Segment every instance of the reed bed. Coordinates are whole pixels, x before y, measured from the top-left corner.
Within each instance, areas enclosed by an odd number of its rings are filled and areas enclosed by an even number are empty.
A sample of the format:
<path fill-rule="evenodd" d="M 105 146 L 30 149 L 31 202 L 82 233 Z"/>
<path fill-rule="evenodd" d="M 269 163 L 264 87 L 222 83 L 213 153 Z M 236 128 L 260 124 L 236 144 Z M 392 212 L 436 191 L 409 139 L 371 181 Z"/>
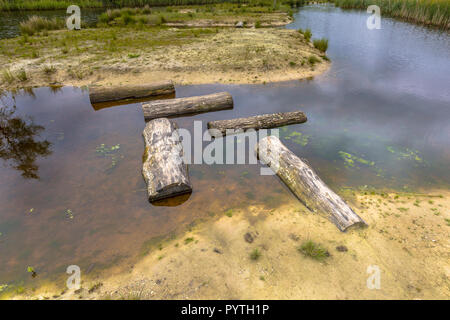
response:
<path fill-rule="evenodd" d="M 434 26 L 447 30 L 450 30 L 450 0 L 334 0 L 335 5 L 345 9 L 349 9 L 353 8 L 358 9 L 366 9 L 370 5 L 378 5 L 381 9 L 381 14 L 402 19 L 420 24 Z"/>
<path fill-rule="evenodd" d="M 113 8 L 136 7 L 141 7 L 148 6 L 152 7 L 159 6 L 196 5 L 208 5 L 227 2 L 229 3 L 240 4 L 257 3 L 260 5 L 273 5 L 273 0 L 0 0 L 0 11 L 34 10 L 42 10 L 65 9 L 71 5 L 77 5 L 81 8 Z M 307 1 L 303 0 L 279 0 L 276 2 L 289 5 L 293 7 L 302 5 Z"/>
<path fill-rule="evenodd" d="M 20 30 L 23 35 L 27 35 L 31 36 L 42 31 L 55 30 L 63 28 L 65 24 L 64 20 L 60 19 L 52 18 L 54 19 L 49 19 L 42 17 L 36 16 L 32 16 L 27 20 L 20 23 Z"/>

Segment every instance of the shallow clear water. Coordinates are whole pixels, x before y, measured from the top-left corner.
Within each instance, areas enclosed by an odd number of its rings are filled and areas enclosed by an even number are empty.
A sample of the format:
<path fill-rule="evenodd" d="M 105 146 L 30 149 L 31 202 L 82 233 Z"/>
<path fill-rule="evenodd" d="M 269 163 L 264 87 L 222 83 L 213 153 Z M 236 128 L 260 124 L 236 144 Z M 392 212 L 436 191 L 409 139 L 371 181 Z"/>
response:
<path fill-rule="evenodd" d="M 9 129 L 2 132 L 0 186 L 0 283 L 25 283 L 65 275 L 65 268 L 72 264 L 79 265 L 84 273 L 114 264 L 130 261 L 146 251 L 155 237 L 164 236 L 183 228 L 198 219 L 253 204 L 260 204 L 274 208 L 287 201 L 297 201 L 276 176 L 259 176 L 259 165 L 190 165 L 190 171 L 194 192 L 177 203 L 166 202 L 156 206 L 148 203 L 141 171 L 144 143 L 141 134 L 145 124 L 139 103 L 94 110 L 86 92 L 78 88 L 65 87 L 60 89 L 43 88 L 3 95 L 0 124 Z M 450 38 L 449 34 L 383 18 L 381 30 L 370 31 L 365 27 L 366 13 L 356 11 L 344 11 L 328 6 L 302 8 L 289 28 L 312 28 L 313 38 L 326 37 L 330 40 L 328 55 L 332 61 L 332 67 L 327 73 L 312 80 L 262 85 L 209 85 L 176 87 L 178 97 L 204 94 L 225 90 L 233 95 L 235 107 L 231 110 L 174 119 L 180 127 L 192 130 L 193 120 L 202 120 L 205 128 L 207 121 L 275 112 L 302 110 L 308 115 L 308 123 L 286 127 L 281 130 L 282 141 L 298 155 L 306 159 L 325 181 L 336 190 L 343 187 L 381 187 L 411 190 L 427 188 L 448 188 L 450 181 Z M 26 266 L 33 266 L 39 277 L 31 279 Z M 109 148 L 119 145 L 114 151 Z"/>

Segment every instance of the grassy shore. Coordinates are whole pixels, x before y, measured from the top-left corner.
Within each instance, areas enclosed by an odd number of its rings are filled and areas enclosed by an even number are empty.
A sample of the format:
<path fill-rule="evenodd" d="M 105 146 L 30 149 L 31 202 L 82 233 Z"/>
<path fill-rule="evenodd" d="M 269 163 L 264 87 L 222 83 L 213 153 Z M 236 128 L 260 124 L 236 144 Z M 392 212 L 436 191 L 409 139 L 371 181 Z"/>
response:
<path fill-rule="evenodd" d="M 273 5 L 273 0 L 108 0 L 110 1 L 102 0 L 0 0 L 0 11 L 33 10 L 46 10 L 65 9 L 71 5 L 77 5 L 81 8 L 111 8 L 134 7 L 142 7 L 147 5 L 152 7 L 159 6 L 188 5 L 211 5 L 219 3 L 249 4 L 254 3 L 268 5 Z M 305 0 L 278 0 L 279 3 L 287 4 L 293 6 L 299 6 L 306 2 Z"/>
<path fill-rule="evenodd" d="M 0 40 L 0 59 L 4 62 L 0 71 L 0 88 L 9 89 L 31 86 L 60 85 L 84 86 L 94 83 L 139 83 L 157 78 L 171 79 L 179 84 L 220 83 L 263 83 L 307 78 L 325 71 L 330 65 L 326 56 L 326 43 L 315 47 L 308 37 L 298 31 L 264 27 L 284 25 L 292 21 L 288 6 L 275 10 L 270 7 L 241 7 L 229 4 L 217 4 L 210 8 L 203 6 L 186 6 L 158 8 L 112 9 L 103 14 L 96 28 L 83 28 L 79 31 L 53 30 L 59 26 L 58 21 L 33 18 L 21 24 L 22 37 Z M 243 22 L 243 28 L 233 28 L 237 22 Z"/>
<path fill-rule="evenodd" d="M 378 5 L 381 9 L 381 14 L 420 24 L 435 26 L 446 30 L 450 29 L 450 0 L 334 0 L 334 3 L 338 6 L 345 9 L 349 9 L 353 8 L 358 9 L 367 9 L 369 5 Z"/>

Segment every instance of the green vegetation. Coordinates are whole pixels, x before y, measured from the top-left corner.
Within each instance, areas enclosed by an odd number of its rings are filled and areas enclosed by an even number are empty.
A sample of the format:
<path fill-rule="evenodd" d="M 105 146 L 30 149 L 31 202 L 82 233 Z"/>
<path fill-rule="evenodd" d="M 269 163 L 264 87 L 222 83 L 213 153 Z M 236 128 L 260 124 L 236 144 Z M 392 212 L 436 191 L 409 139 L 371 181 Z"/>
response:
<path fill-rule="evenodd" d="M 287 140 L 291 140 L 291 141 L 304 147 L 307 145 L 311 136 L 312 135 L 305 135 L 300 132 L 294 131 L 288 135 L 284 137 L 283 138 Z M 315 63 L 314 61 L 313 64 Z"/>
<path fill-rule="evenodd" d="M 328 39 L 324 38 L 320 39 L 317 39 L 313 40 L 313 43 L 314 47 L 321 51 L 321 52 L 325 53 L 327 51 L 328 47 Z"/>
<path fill-rule="evenodd" d="M 185 245 L 186 245 L 194 241 L 194 238 L 193 237 L 189 237 L 184 240 Z"/>
<path fill-rule="evenodd" d="M 81 8 L 112 8 L 135 7 L 141 7 L 145 6 L 156 7 L 164 6 L 187 5 L 210 5 L 220 3 L 232 3 L 240 5 L 243 4 L 249 5 L 254 4 L 273 6 L 273 0 L 108 0 L 110 1 L 102 0 L 0 0 L 0 11 L 33 10 L 65 9 L 71 5 L 77 5 Z M 277 6 L 280 4 L 288 5 L 292 7 L 297 7 L 302 5 L 308 1 L 305 0 L 277 0 Z"/>
<path fill-rule="evenodd" d="M 29 35 L 31 36 L 42 31 L 55 30 L 62 29 L 65 25 L 64 20 L 60 19 L 52 18 L 54 19 L 49 19 L 42 17 L 36 16 L 32 16 L 27 20 L 20 23 L 20 30 L 23 35 Z"/>
<path fill-rule="evenodd" d="M 262 23 L 269 23 L 275 20 L 279 20 L 280 14 L 290 13 L 291 9 L 285 5 L 277 5 L 277 7 L 269 6 L 264 1 L 250 3 L 243 6 L 227 2 L 204 6 L 174 7 L 163 7 L 151 8 L 148 6 L 131 8 L 113 9 L 109 9 L 100 15 L 98 24 L 101 28 L 106 25 L 116 26 L 133 25 L 144 26 L 142 25 L 158 26 L 167 23 L 182 23 L 187 21 L 204 19 L 223 22 L 225 17 L 232 17 L 237 21 L 243 21 L 246 26 L 252 24 L 257 28 L 261 27 Z M 279 14 L 274 16 L 273 14 Z"/>
<path fill-rule="evenodd" d="M 310 41 L 312 34 L 312 33 L 310 29 L 306 29 L 303 33 L 305 39 L 308 43 Z"/>
<path fill-rule="evenodd" d="M 48 75 L 56 72 L 56 68 L 55 67 L 51 65 L 49 66 L 50 65 L 45 65 L 43 68 L 43 72 Z"/>
<path fill-rule="evenodd" d="M 73 214 L 72 210 L 68 209 L 65 211 L 65 216 L 66 214 L 67 218 L 72 219 L 74 218 L 74 214 Z"/>
<path fill-rule="evenodd" d="M 90 294 L 94 292 L 100 288 L 103 284 L 104 283 L 98 282 L 94 284 L 88 289 L 88 293 L 90 293 Z"/>
<path fill-rule="evenodd" d="M 15 79 L 13 75 L 10 70 L 6 69 L 2 71 L 2 83 L 12 83 L 14 80 Z"/>
<path fill-rule="evenodd" d="M 233 209 L 229 209 L 225 211 L 224 214 L 229 217 L 232 217 L 233 213 Z"/>
<path fill-rule="evenodd" d="M 24 69 L 20 69 L 17 74 L 17 78 L 21 81 L 23 82 L 27 80 L 28 78 L 25 70 Z"/>
<path fill-rule="evenodd" d="M 250 255 L 250 259 L 253 260 L 257 260 L 261 257 L 261 253 L 258 248 L 255 248 L 255 249 L 251 251 Z"/>
<path fill-rule="evenodd" d="M 120 149 L 120 144 L 114 145 L 110 147 L 106 146 L 105 144 L 101 144 L 101 145 L 96 147 L 96 153 L 103 157 L 111 159 L 111 163 L 109 167 L 105 171 L 110 171 L 115 168 L 120 160 L 124 158 L 124 156 L 123 155 L 119 155 L 118 153 Z M 80 74 L 74 74 L 74 77 L 76 77 L 80 78 Z"/>
<path fill-rule="evenodd" d="M 308 240 L 304 242 L 303 242 L 301 246 L 297 250 L 306 256 L 311 258 L 315 260 L 319 260 L 320 261 L 328 257 L 329 257 L 329 255 L 328 251 L 319 244 L 314 242 L 312 240 Z"/>
<path fill-rule="evenodd" d="M 311 55 L 308 57 L 308 61 L 311 66 L 312 66 L 316 65 L 314 64 L 320 62 L 320 59 L 318 58 L 314 55 Z"/>
<path fill-rule="evenodd" d="M 345 9 L 353 8 L 366 10 L 369 5 L 376 5 L 380 7 L 383 15 L 385 15 L 403 19 L 421 24 L 436 26 L 445 29 L 450 29 L 450 1 L 446 0 L 334 0 L 335 5 Z"/>

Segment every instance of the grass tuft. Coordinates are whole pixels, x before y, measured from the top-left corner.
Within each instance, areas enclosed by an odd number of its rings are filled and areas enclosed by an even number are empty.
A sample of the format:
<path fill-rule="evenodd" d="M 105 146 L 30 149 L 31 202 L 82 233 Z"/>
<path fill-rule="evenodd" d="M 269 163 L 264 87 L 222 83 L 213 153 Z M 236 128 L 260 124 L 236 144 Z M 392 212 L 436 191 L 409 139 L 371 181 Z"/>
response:
<path fill-rule="evenodd" d="M 250 254 L 250 258 L 251 260 L 255 260 L 255 261 L 259 259 L 261 256 L 261 251 L 260 253 L 259 249 L 255 248 Z"/>
<path fill-rule="evenodd" d="M 320 39 L 317 39 L 313 40 L 313 44 L 315 48 L 319 50 L 323 53 L 325 53 L 327 51 L 328 47 L 328 39 L 324 38 Z"/>
<path fill-rule="evenodd" d="M 329 257 L 329 255 L 328 251 L 319 244 L 314 242 L 312 240 L 308 240 L 304 242 L 303 242 L 301 246 L 297 250 L 306 256 L 311 258 L 315 260 L 319 260 L 320 261 L 328 257 Z"/>
<path fill-rule="evenodd" d="M 48 19 L 43 17 L 35 16 L 31 16 L 28 20 L 21 22 L 19 27 L 22 34 L 25 38 L 25 35 L 31 36 L 42 31 L 55 30 L 64 28 L 64 21 L 59 19 L 54 18 L 52 19 Z"/>
<path fill-rule="evenodd" d="M 14 76 L 13 75 L 9 69 L 4 69 L 2 72 L 2 82 L 5 83 L 11 84 L 14 80 Z"/>

